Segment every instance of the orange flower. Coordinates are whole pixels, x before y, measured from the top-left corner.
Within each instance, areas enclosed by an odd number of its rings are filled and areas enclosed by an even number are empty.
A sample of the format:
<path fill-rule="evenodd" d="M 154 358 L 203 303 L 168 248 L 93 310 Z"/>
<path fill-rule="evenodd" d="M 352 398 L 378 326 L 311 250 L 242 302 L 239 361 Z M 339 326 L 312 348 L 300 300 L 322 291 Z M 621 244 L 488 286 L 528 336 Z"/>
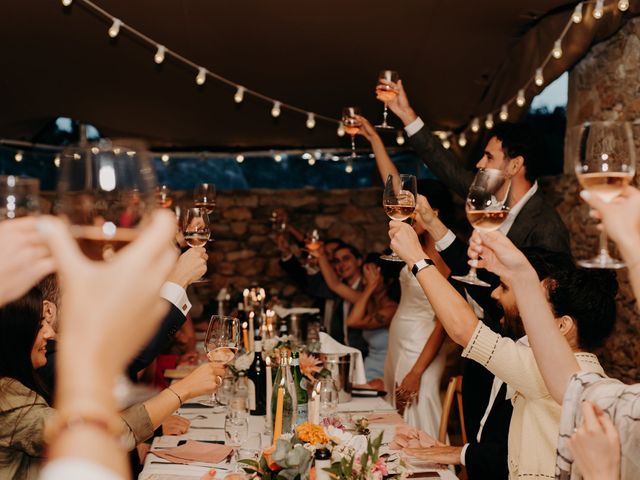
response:
<path fill-rule="evenodd" d="M 306 422 L 296 427 L 296 431 L 298 438 L 303 441 L 310 444 L 314 445 L 325 444 L 329 442 L 329 439 L 325 432 L 323 427 L 318 425 L 313 424 Z"/>
<path fill-rule="evenodd" d="M 322 370 L 322 362 L 315 357 L 304 352 L 301 352 L 299 358 L 299 364 L 301 371 L 305 377 L 311 380 L 314 379 L 316 374 Z"/>

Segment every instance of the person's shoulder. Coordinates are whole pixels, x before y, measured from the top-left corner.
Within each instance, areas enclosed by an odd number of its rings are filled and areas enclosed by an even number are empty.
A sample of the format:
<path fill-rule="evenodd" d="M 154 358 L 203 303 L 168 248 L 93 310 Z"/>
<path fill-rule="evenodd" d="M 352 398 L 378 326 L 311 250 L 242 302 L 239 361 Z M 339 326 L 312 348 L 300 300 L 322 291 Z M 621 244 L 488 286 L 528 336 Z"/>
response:
<path fill-rule="evenodd" d="M 5 409 L 20 408 L 26 404 L 33 405 L 37 403 L 46 403 L 42 397 L 16 379 L 4 377 L 0 379 L 1 403 L 1 407 L 4 411 Z"/>

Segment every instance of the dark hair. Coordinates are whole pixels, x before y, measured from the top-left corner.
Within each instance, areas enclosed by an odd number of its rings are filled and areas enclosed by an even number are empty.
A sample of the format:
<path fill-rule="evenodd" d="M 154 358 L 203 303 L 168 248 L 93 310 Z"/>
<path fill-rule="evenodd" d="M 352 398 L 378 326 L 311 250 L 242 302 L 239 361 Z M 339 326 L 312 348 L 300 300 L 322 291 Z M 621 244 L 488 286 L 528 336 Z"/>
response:
<path fill-rule="evenodd" d="M 380 267 L 380 272 L 383 277 L 383 281 L 386 287 L 389 298 L 395 302 L 398 303 L 400 299 L 400 294 L 399 273 L 404 264 L 400 262 L 392 262 L 386 261 L 380 258 L 381 254 L 376 252 L 368 253 L 363 262 L 363 266 L 368 263 L 373 263 Z"/>
<path fill-rule="evenodd" d="M 526 125 L 522 123 L 500 123 L 495 126 L 491 132 L 491 136 L 497 138 L 502 144 L 502 148 L 504 155 L 510 159 L 520 156 L 524 157 L 525 177 L 528 181 L 533 183 L 538 177 L 540 173 L 540 162 L 538 149 L 540 144 L 536 139 L 531 129 Z"/>
<path fill-rule="evenodd" d="M 616 307 L 615 298 L 618 288 L 618 283 L 614 272 L 607 270 L 596 270 L 576 268 L 557 271 L 550 275 L 547 290 L 549 301 L 557 318 L 568 314 L 577 324 L 579 347 L 589 351 L 602 346 L 607 338 L 613 332 L 616 316 Z"/>
<path fill-rule="evenodd" d="M 43 315 L 43 296 L 39 288 L 35 287 L 19 299 L 0 308 L 0 377 L 9 377 L 19 381 L 28 388 L 48 399 L 48 392 L 36 372 L 31 360 L 31 352 L 38 333 L 42 327 Z"/>
<path fill-rule="evenodd" d="M 438 210 L 440 219 L 445 225 L 450 226 L 450 222 L 453 211 L 452 196 L 450 190 L 440 181 L 432 179 L 419 179 L 417 182 L 417 189 L 418 193 L 425 196 L 433 209 Z"/>
<path fill-rule="evenodd" d="M 562 270 L 568 270 L 576 267 L 572 258 L 569 254 L 557 252 L 553 252 L 539 247 L 524 247 L 520 249 L 528 260 L 536 272 L 541 281 L 549 277 L 555 272 Z"/>
<path fill-rule="evenodd" d="M 48 301 L 59 307 L 60 293 L 57 279 L 57 275 L 54 273 L 43 278 L 37 285 L 42 293 L 43 300 Z"/>
<path fill-rule="evenodd" d="M 335 250 L 335 252 L 336 252 L 341 249 L 348 249 L 356 259 L 362 259 L 362 254 L 356 247 L 352 245 L 347 243 L 341 242 Z"/>
<path fill-rule="evenodd" d="M 334 237 L 333 238 L 329 238 L 325 240 L 324 239 L 324 244 L 335 243 L 340 245 L 340 244 L 344 243 L 341 239 Z"/>

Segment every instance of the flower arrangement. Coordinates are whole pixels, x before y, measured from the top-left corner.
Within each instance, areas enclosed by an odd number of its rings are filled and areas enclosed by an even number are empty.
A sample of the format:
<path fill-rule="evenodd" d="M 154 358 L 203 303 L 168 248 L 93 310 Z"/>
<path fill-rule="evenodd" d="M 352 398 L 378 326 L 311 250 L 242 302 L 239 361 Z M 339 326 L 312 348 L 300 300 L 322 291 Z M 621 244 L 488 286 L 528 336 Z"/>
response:
<path fill-rule="evenodd" d="M 240 372 L 246 372 L 250 367 L 253 361 L 254 357 L 254 352 L 248 352 L 237 356 L 232 363 L 227 366 L 229 370 L 236 379 L 239 376 Z"/>
<path fill-rule="evenodd" d="M 296 427 L 296 436 L 302 441 L 309 444 L 314 446 L 321 445 L 329 443 L 329 438 L 325 430 L 322 426 L 313 424 L 308 422 L 306 422 Z"/>
<path fill-rule="evenodd" d="M 300 353 L 299 360 L 299 365 L 302 373 L 308 380 L 313 381 L 322 371 L 324 367 L 322 363 L 318 358 L 303 351 Z"/>

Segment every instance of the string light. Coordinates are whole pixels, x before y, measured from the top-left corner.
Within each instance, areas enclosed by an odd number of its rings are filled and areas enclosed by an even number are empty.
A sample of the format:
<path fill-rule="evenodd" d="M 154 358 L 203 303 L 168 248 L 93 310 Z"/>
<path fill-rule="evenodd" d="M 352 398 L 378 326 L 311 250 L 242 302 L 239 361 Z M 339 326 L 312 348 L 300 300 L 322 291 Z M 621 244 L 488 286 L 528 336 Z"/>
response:
<path fill-rule="evenodd" d="M 581 22 L 583 17 L 583 4 L 579 3 L 575 8 L 571 18 L 573 23 L 577 24 Z"/>
<path fill-rule="evenodd" d="M 563 53 L 561 43 L 562 43 L 561 39 L 558 39 L 554 44 L 553 50 L 552 51 L 552 55 L 555 59 L 559 59 L 561 58 Z"/>
<path fill-rule="evenodd" d="M 67 7 L 71 5 L 72 1 L 73 0 L 62 0 L 62 5 L 65 7 Z"/>
<path fill-rule="evenodd" d="M 56 168 L 59 168 L 61 163 L 61 158 L 59 154 L 55 156 L 54 160 L 54 164 Z"/>
<path fill-rule="evenodd" d="M 235 94 L 234 95 L 234 99 L 235 103 L 240 103 L 243 101 L 244 97 L 245 88 L 241 86 L 238 86 L 238 87 Z"/>
<path fill-rule="evenodd" d="M 154 60 L 156 64 L 160 64 L 164 62 L 166 49 L 163 45 L 158 45 L 157 51 L 155 55 L 154 56 Z"/>
<path fill-rule="evenodd" d="M 618 3 L 618 9 L 623 12 L 627 11 L 628 10 L 630 5 L 628 0 L 619 0 Z"/>
<path fill-rule="evenodd" d="M 485 127 L 489 130 L 491 130 L 492 129 L 494 125 L 493 114 L 491 113 L 489 113 L 486 118 L 485 123 Z"/>
<path fill-rule="evenodd" d="M 518 107 L 522 107 L 525 105 L 526 101 L 525 92 L 524 94 L 524 89 L 520 89 L 518 92 L 516 100 L 516 103 Z"/>
<path fill-rule="evenodd" d="M 313 156 L 309 156 L 311 157 L 307 159 L 308 165 L 312 166 L 315 165 L 316 161 L 316 160 Z"/>
<path fill-rule="evenodd" d="M 206 79 L 206 69 L 202 67 L 199 67 L 197 76 L 196 77 L 196 84 L 198 85 L 202 85 L 205 83 Z"/>
<path fill-rule="evenodd" d="M 275 161 L 279 163 L 280 162 L 282 161 L 282 155 L 279 154 L 275 154 L 273 158 L 274 158 Z"/>
<path fill-rule="evenodd" d="M 163 154 L 161 157 L 162 162 L 166 164 L 169 162 L 170 158 L 168 154 Z"/>
<path fill-rule="evenodd" d="M 508 108 L 506 104 L 504 104 L 501 108 L 500 112 L 499 113 L 499 119 L 502 121 L 507 121 L 508 119 L 509 114 L 508 112 Z"/>
<path fill-rule="evenodd" d="M 271 110 L 271 113 L 272 117 L 276 118 L 280 116 L 281 110 L 281 103 L 278 101 L 274 101 L 273 106 Z"/>
<path fill-rule="evenodd" d="M 308 113 L 306 122 L 306 126 L 308 129 L 312 129 L 316 126 L 315 115 L 312 113 Z"/>
<path fill-rule="evenodd" d="M 240 154 L 239 153 L 236 157 L 236 160 L 238 164 L 243 163 L 245 159 L 244 155 Z"/>
<path fill-rule="evenodd" d="M 458 141 L 458 145 L 463 148 L 467 145 L 467 140 L 466 135 L 463 131 L 459 136 Z"/>
<path fill-rule="evenodd" d="M 403 134 L 401 130 L 398 130 L 396 137 L 396 143 L 401 146 L 404 145 L 405 141 L 404 135 Z"/>
<path fill-rule="evenodd" d="M 542 86 L 544 83 L 544 78 L 543 74 L 542 67 L 540 67 L 536 69 L 534 83 L 538 86 Z"/>
<path fill-rule="evenodd" d="M 598 20 L 598 19 L 602 18 L 604 9 L 604 0 L 596 0 L 596 3 L 593 12 L 593 17 Z"/>
<path fill-rule="evenodd" d="M 477 133 L 479 131 L 480 127 L 480 122 L 478 118 L 474 118 L 471 123 L 471 130 L 473 133 Z"/>
<path fill-rule="evenodd" d="M 351 158 L 349 158 L 346 163 L 345 170 L 346 173 L 352 173 L 353 171 L 353 162 Z"/>
<path fill-rule="evenodd" d="M 449 139 L 447 138 L 445 138 L 442 142 L 442 144 L 445 149 L 449 149 L 451 147 L 451 143 Z"/>
<path fill-rule="evenodd" d="M 114 38 L 119 34 L 120 28 L 122 24 L 121 20 L 116 18 L 115 17 L 112 26 L 109 28 L 108 33 L 109 37 Z"/>
<path fill-rule="evenodd" d="M 23 158 L 23 152 L 21 151 L 17 151 L 14 157 L 14 158 L 17 163 L 18 163 L 22 162 Z"/>
<path fill-rule="evenodd" d="M 346 134 L 344 125 L 341 121 L 340 123 L 337 130 L 337 135 L 340 137 L 342 137 Z"/>

